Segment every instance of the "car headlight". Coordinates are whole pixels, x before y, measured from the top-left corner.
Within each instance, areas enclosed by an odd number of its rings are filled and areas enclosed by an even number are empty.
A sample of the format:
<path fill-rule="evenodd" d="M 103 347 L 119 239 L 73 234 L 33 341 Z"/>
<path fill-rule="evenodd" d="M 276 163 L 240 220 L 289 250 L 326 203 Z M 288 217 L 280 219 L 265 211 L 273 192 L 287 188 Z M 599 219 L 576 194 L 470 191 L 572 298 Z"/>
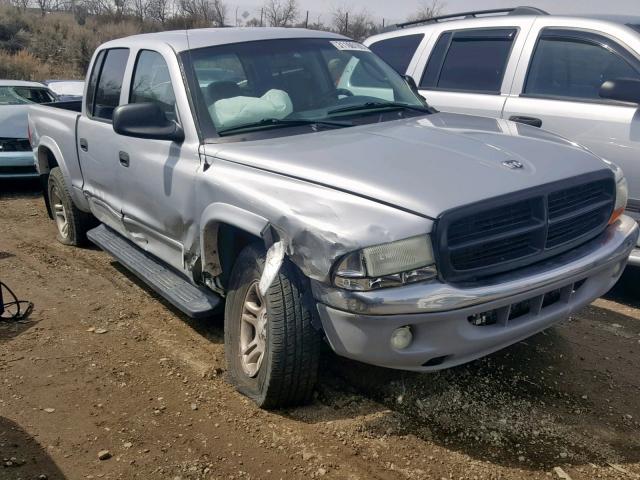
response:
<path fill-rule="evenodd" d="M 610 167 L 614 172 L 616 184 L 616 198 L 613 212 L 609 220 L 609 224 L 613 223 L 623 214 L 628 202 L 628 187 L 626 179 L 621 168 L 614 164 L 610 164 Z"/>
<path fill-rule="evenodd" d="M 435 278 L 437 274 L 431 242 L 428 234 L 380 245 L 369 247 L 347 254 L 338 261 L 334 269 L 333 281 L 336 286 L 345 289 L 363 291 L 402 285 Z"/>

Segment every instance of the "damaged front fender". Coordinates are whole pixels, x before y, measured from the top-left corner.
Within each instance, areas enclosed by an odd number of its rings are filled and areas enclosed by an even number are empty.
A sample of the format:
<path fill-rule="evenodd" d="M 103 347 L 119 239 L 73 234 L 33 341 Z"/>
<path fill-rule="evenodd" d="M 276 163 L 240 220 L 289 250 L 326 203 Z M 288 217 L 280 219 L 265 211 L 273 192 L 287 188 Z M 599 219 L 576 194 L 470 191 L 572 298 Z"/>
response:
<path fill-rule="evenodd" d="M 362 197 L 325 186 L 218 159 L 215 159 L 208 170 L 198 178 L 195 196 L 201 216 L 200 248 L 203 261 L 203 269 L 213 276 L 221 274 L 215 228 L 221 223 L 228 223 L 264 239 L 267 249 L 280 242 L 276 257 L 280 259 L 280 251 L 296 264 L 307 277 L 328 283 L 334 262 L 347 253 L 368 246 L 386 243 L 430 232 L 433 225 L 432 220 Z"/>

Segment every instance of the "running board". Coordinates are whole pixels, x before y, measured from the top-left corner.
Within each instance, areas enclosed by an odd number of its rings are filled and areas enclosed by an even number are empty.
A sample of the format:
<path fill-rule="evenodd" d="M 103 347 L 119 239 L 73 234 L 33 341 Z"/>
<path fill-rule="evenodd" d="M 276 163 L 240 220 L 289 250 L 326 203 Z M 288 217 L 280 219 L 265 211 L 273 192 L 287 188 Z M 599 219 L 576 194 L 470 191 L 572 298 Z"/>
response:
<path fill-rule="evenodd" d="M 161 296 L 189 317 L 194 318 L 201 318 L 211 316 L 216 308 L 221 302 L 221 298 L 216 294 L 206 289 L 195 286 L 171 267 L 165 264 L 103 224 L 87 232 L 87 238 L 92 242 L 115 258 L 121 264 Z"/>

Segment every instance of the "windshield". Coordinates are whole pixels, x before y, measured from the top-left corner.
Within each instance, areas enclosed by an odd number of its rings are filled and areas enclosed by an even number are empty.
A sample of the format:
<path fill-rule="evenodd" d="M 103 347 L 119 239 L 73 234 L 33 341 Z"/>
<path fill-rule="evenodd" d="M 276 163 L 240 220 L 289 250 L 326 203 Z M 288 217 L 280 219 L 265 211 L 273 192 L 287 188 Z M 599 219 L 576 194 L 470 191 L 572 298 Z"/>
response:
<path fill-rule="evenodd" d="M 38 87 L 12 86 L 0 86 L 0 105 L 14 105 L 34 103 L 47 103 L 52 102 L 55 100 L 53 96 L 46 88 Z"/>
<path fill-rule="evenodd" d="M 425 103 L 413 92 L 404 79 L 383 61 L 364 46 L 356 42 L 326 39 L 287 39 L 262 41 L 203 48 L 188 52 L 184 57 L 191 65 L 198 91 L 195 100 L 206 121 L 211 123 L 219 135 L 269 128 L 285 128 L 311 121 L 328 122 L 358 115 L 363 116 L 385 109 L 401 109 L 405 106 L 416 114 L 428 113 Z M 285 122 L 277 120 L 295 120 L 300 122 Z"/>

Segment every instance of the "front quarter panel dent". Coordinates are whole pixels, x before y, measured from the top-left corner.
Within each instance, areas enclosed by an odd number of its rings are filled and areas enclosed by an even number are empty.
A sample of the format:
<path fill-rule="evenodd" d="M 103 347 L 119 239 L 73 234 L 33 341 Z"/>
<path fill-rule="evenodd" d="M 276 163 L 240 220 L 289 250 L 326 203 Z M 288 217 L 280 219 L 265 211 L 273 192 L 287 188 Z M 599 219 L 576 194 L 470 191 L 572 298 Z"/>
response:
<path fill-rule="evenodd" d="M 433 221 L 368 199 L 308 182 L 229 162 L 216 158 L 209 169 L 198 178 L 196 198 L 203 212 L 201 226 L 201 238 L 203 265 L 207 265 L 216 247 L 211 241 L 211 230 L 217 222 L 229 223 L 260 237 L 270 226 L 277 234 L 277 241 L 283 241 L 287 257 L 308 277 L 323 282 L 329 282 L 332 267 L 337 259 L 345 254 L 366 246 L 385 243 L 431 232 Z"/>

